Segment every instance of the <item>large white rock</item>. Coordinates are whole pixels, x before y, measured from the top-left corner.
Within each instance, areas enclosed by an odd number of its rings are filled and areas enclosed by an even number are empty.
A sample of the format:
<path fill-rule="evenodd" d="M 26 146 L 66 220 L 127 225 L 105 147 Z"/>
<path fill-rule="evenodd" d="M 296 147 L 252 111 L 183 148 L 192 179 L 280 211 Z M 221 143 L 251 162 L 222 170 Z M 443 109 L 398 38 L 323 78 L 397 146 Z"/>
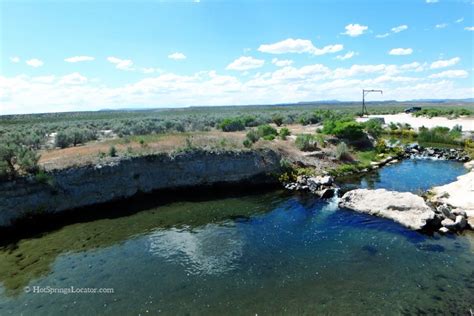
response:
<path fill-rule="evenodd" d="M 388 191 L 384 189 L 371 190 L 365 189 L 355 189 L 344 194 L 339 203 L 340 207 L 348 208 L 358 212 L 365 213 L 393 220 L 408 228 L 415 230 L 419 230 L 425 227 L 427 223 L 434 219 L 435 215 L 434 211 L 426 204 L 423 198 L 417 195 L 407 192 Z"/>

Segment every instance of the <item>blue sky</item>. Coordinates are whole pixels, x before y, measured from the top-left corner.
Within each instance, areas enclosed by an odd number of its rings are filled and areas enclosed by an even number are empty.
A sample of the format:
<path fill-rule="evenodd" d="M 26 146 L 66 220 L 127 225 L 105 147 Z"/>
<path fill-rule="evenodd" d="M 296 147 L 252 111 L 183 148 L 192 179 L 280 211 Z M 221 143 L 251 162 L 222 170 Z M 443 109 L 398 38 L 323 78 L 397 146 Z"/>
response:
<path fill-rule="evenodd" d="M 188 1 L 0 1 L 0 114 L 102 109 L 107 108 L 276 103 L 331 99 L 359 100 L 361 88 L 384 89 L 384 96 L 373 96 L 374 99 L 460 98 L 473 97 L 473 65 L 474 1 L 422 0 L 378 1 Z"/>

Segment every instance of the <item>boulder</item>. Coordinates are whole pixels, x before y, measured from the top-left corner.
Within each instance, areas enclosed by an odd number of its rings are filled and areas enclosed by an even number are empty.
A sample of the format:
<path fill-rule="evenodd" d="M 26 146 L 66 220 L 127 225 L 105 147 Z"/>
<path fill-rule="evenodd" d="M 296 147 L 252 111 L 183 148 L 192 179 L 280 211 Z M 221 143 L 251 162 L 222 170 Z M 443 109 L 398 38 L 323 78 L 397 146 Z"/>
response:
<path fill-rule="evenodd" d="M 456 228 L 459 230 L 461 230 L 465 228 L 467 224 L 467 222 L 465 217 L 461 215 L 457 215 L 455 221 Z"/>
<path fill-rule="evenodd" d="M 421 230 L 435 218 L 435 212 L 425 202 L 422 197 L 408 192 L 404 192 L 388 191 L 384 189 L 371 190 L 365 189 L 356 189 L 345 193 L 342 197 L 339 203 L 340 207 L 351 209 L 358 212 L 365 213 L 393 220 L 408 228 L 415 230 Z"/>
<path fill-rule="evenodd" d="M 446 234 L 450 232 L 450 231 L 449 229 L 445 227 L 440 227 L 438 231 L 443 234 Z"/>
<path fill-rule="evenodd" d="M 453 231 L 456 230 L 456 225 L 455 221 L 452 220 L 448 218 L 444 218 L 446 219 L 442 220 L 441 225 L 446 228 Z"/>

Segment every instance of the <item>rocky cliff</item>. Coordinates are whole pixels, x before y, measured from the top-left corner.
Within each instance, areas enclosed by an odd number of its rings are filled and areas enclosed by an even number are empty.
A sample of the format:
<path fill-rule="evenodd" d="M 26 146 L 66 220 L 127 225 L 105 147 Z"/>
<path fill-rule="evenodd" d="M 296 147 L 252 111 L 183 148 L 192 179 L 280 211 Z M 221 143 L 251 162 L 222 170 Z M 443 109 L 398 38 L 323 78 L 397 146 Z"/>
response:
<path fill-rule="evenodd" d="M 51 173 L 49 183 L 39 183 L 32 179 L 23 178 L 8 182 L 0 183 L 0 228 L 12 225 L 14 221 L 28 215 L 46 212 L 58 212 L 126 198 L 130 197 L 140 192 L 150 192 L 162 189 L 178 189 L 199 186 L 226 184 L 236 184 L 244 182 L 263 183 L 276 180 L 269 175 L 280 171 L 280 158 L 278 154 L 269 150 L 256 150 L 258 151 L 226 152 L 207 152 L 203 151 L 187 152 L 172 155 L 162 154 L 122 159 L 118 159 L 104 164 L 60 170 Z"/>

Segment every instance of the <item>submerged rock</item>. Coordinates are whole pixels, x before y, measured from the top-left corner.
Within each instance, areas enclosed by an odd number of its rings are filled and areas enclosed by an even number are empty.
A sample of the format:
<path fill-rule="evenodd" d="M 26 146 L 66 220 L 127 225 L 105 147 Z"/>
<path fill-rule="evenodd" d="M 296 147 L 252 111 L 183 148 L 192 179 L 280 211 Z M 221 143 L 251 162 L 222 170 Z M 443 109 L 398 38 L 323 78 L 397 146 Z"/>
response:
<path fill-rule="evenodd" d="M 422 197 L 408 192 L 404 192 L 388 191 L 384 189 L 371 190 L 365 189 L 357 189 L 348 192 L 343 195 L 339 203 L 340 207 L 344 207 L 359 212 L 390 219 L 395 221 L 408 228 L 415 230 L 421 230 L 435 218 L 435 212 L 425 202 Z"/>

